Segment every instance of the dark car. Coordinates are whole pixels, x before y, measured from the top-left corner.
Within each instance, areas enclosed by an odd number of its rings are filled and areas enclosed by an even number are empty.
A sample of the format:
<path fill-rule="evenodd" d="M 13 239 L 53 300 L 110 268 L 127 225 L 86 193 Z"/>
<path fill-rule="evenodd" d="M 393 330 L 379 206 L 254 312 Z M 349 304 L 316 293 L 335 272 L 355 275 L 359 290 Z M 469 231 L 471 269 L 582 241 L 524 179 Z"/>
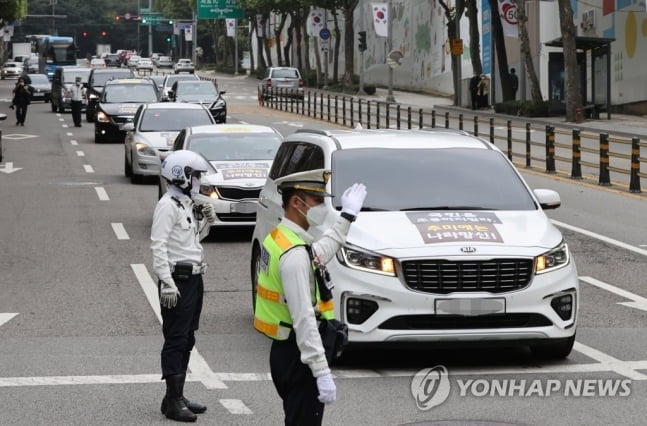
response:
<path fill-rule="evenodd" d="M 106 66 L 106 67 L 119 68 L 121 67 L 122 63 L 122 62 L 118 54 L 108 54 L 102 59 L 104 59 Z"/>
<path fill-rule="evenodd" d="M 227 109 L 225 100 L 220 96 L 226 93 L 225 91 L 219 91 L 216 85 L 210 81 L 204 80 L 181 80 L 175 82 L 168 93 L 169 100 L 176 102 L 183 102 L 203 105 L 207 107 L 217 123 L 226 123 Z"/>
<path fill-rule="evenodd" d="M 40 72 L 39 71 L 39 60 L 37 56 L 32 56 L 25 58 L 23 62 L 23 67 L 24 71 L 31 74 Z"/>
<path fill-rule="evenodd" d="M 94 123 L 95 135 L 95 143 L 107 141 L 113 141 L 124 142 L 126 131 L 121 126 L 132 121 L 139 106 L 144 103 L 159 102 L 160 97 L 157 85 L 151 80 L 147 78 L 130 78 L 128 79 L 114 79 L 106 82 L 99 101 L 96 105 L 96 119 Z"/>
<path fill-rule="evenodd" d="M 46 74 L 30 74 L 31 81 L 30 85 L 32 88 L 32 94 L 31 101 L 43 101 L 46 103 L 51 100 L 51 83 Z"/>
<path fill-rule="evenodd" d="M 112 79 L 135 78 L 133 71 L 127 68 L 104 68 L 102 69 L 92 69 L 90 73 L 87 89 L 87 97 L 88 103 L 86 111 L 86 120 L 89 122 L 93 122 L 96 114 L 96 107 L 106 82 Z"/>
<path fill-rule="evenodd" d="M 64 112 L 66 108 L 71 110 L 71 94 L 70 92 L 71 86 L 75 84 L 76 77 L 81 77 L 82 83 L 87 86 L 89 76 L 91 70 L 88 68 L 73 66 L 67 66 L 63 67 L 59 67 L 56 69 L 51 81 L 51 112 Z M 82 108 L 86 107 L 87 103 L 83 101 Z"/>

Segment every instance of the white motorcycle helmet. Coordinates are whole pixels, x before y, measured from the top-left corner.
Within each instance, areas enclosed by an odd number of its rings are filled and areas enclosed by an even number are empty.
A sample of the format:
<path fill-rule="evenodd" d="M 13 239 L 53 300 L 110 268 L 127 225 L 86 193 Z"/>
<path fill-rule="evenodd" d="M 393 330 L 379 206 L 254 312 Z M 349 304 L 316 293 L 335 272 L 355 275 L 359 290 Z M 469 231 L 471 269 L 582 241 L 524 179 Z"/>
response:
<path fill-rule="evenodd" d="M 208 169 L 208 165 L 205 159 L 200 155 L 192 151 L 185 150 L 174 151 L 165 158 L 161 165 L 161 176 L 168 181 L 168 183 L 176 186 L 182 190 L 185 194 L 189 195 L 192 188 L 192 178 L 199 178 L 202 173 L 206 173 Z"/>

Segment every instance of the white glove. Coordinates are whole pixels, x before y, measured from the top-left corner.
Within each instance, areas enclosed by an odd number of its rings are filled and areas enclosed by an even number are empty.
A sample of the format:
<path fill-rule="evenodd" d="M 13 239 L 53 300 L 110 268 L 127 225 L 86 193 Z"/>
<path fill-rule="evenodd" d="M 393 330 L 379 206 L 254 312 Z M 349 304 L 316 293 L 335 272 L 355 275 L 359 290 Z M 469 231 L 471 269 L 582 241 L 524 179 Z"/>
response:
<path fill-rule="evenodd" d="M 161 280 L 160 287 L 160 302 L 161 306 L 170 309 L 174 308 L 176 306 L 178 298 L 181 297 L 180 293 L 172 278 L 165 280 Z"/>
<path fill-rule="evenodd" d="M 345 190 L 341 198 L 342 212 L 345 212 L 356 217 L 361 210 L 362 206 L 367 194 L 366 188 L 364 184 L 358 183 L 352 184 L 352 186 Z"/>
<path fill-rule="evenodd" d="M 330 404 L 336 400 L 336 387 L 332 377 L 331 373 L 328 373 L 317 378 L 317 386 L 319 393 L 318 397 L 319 401 L 325 404 Z"/>
<path fill-rule="evenodd" d="M 201 211 L 202 213 L 209 223 L 213 224 L 216 220 L 216 217 L 215 210 L 212 204 L 202 204 L 201 207 Z"/>

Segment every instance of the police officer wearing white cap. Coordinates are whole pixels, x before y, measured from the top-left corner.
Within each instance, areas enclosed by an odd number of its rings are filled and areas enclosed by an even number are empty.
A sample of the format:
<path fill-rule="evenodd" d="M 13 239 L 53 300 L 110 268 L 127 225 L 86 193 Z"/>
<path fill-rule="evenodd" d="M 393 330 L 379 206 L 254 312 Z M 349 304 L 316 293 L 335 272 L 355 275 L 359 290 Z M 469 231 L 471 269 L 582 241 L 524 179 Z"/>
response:
<path fill-rule="evenodd" d="M 270 361 L 272 379 L 283 404 L 286 425 L 321 425 L 323 417 L 324 405 L 334 402 L 336 398 L 336 388 L 318 329 L 317 316 L 327 319 L 334 317 L 334 307 L 332 301 L 324 302 L 319 297 L 313 270 L 315 265 L 324 265 L 333 258 L 345 240 L 351 224 L 360 211 L 366 196 L 366 187 L 362 184 L 354 184 L 344 192 L 341 198 L 342 212 L 332 227 L 316 240 L 307 232 L 311 226 L 323 225 L 329 208 L 324 202 L 324 198 L 332 195 L 325 191 L 330 172 L 321 169 L 288 175 L 275 181 L 282 196 L 284 215 L 279 223 L 264 240 L 259 264 L 254 325 L 257 330 L 272 338 Z"/>
<path fill-rule="evenodd" d="M 85 94 L 85 89 L 82 82 L 82 78 L 78 75 L 75 79 L 75 84 L 70 88 L 71 104 L 72 114 L 73 120 L 75 127 L 81 127 L 81 116 L 82 102 L 84 98 Z"/>
<path fill-rule="evenodd" d="M 154 213 L 151 234 L 154 270 L 158 278 L 164 341 L 161 356 L 162 379 L 166 380 L 166 394 L 162 400 L 161 411 L 169 418 L 190 423 L 196 420 L 196 414 L 206 411 L 206 406 L 190 401 L 184 397 L 183 390 L 191 351 L 195 343 L 194 331 L 198 329 L 203 299 L 203 274 L 206 269 L 201 239 L 209 234 L 209 224 L 215 222 L 215 211 L 211 204 L 196 206 L 191 198 L 200 190 L 201 175 L 207 171 L 208 165 L 205 159 L 197 153 L 186 150 L 178 150 L 171 153 L 163 162 L 161 168 L 161 177 L 168 182 L 168 190 L 158 202 Z"/>

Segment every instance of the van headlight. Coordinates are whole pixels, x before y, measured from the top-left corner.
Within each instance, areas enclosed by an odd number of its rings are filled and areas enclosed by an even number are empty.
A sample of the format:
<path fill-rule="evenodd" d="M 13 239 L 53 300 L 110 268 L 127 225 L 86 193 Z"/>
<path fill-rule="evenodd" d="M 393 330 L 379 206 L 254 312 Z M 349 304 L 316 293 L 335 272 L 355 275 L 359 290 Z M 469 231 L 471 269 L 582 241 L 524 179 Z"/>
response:
<path fill-rule="evenodd" d="M 99 111 L 96 116 L 96 120 L 97 122 L 108 123 L 110 122 L 110 118 L 109 117 L 105 112 L 101 111 Z"/>
<path fill-rule="evenodd" d="M 395 262 L 393 258 L 366 251 L 356 247 L 352 247 L 344 246 L 338 253 L 338 258 L 341 263 L 350 268 L 389 276 L 396 276 L 395 266 Z"/>
<path fill-rule="evenodd" d="M 540 274 L 553 271 L 561 268 L 567 265 L 570 260 L 570 256 L 567 244 L 562 242 L 559 246 L 539 256 L 535 257 L 535 273 Z"/>
<path fill-rule="evenodd" d="M 141 155 L 154 156 L 158 156 L 157 152 L 153 148 L 146 144 L 145 143 L 137 142 L 135 145 L 137 152 Z"/>

